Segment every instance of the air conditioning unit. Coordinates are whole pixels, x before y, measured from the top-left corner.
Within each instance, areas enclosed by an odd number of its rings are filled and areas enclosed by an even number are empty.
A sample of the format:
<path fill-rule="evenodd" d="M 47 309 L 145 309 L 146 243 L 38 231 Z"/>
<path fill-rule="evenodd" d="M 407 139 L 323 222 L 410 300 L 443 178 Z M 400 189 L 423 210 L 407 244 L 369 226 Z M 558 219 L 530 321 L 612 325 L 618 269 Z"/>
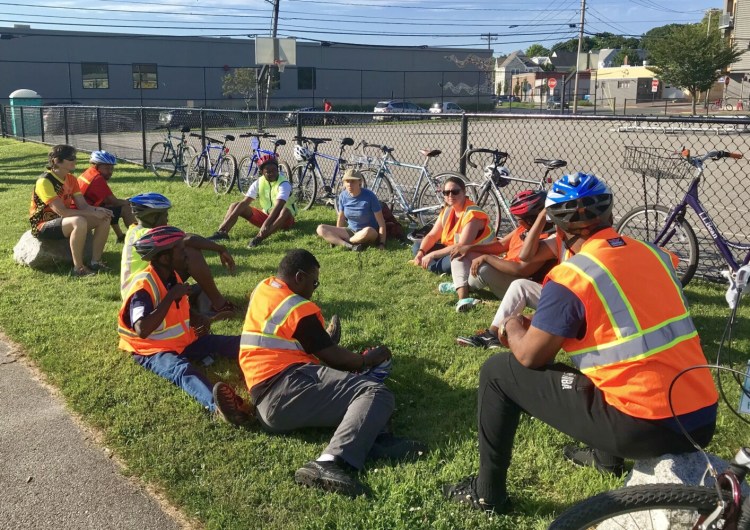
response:
<path fill-rule="evenodd" d="M 725 13 L 720 16 L 718 27 L 720 29 L 733 29 L 733 17 L 731 14 Z"/>

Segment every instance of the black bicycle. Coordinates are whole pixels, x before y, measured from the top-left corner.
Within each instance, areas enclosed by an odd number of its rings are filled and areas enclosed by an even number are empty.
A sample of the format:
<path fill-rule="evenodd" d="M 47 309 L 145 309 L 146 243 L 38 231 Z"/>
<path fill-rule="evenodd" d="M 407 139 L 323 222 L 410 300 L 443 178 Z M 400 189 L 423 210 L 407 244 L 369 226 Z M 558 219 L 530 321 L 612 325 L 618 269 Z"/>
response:
<path fill-rule="evenodd" d="M 169 126 L 161 126 L 156 129 L 166 129 L 166 135 L 163 140 L 152 145 L 149 152 L 149 165 L 157 177 L 170 178 L 179 172 L 182 179 L 185 177 L 188 162 L 196 155 L 197 151 L 195 148 L 187 143 L 186 134 L 190 132 L 190 128 L 186 126 L 182 127 L 181 132 L 181 136 L 173 136 Z"/>

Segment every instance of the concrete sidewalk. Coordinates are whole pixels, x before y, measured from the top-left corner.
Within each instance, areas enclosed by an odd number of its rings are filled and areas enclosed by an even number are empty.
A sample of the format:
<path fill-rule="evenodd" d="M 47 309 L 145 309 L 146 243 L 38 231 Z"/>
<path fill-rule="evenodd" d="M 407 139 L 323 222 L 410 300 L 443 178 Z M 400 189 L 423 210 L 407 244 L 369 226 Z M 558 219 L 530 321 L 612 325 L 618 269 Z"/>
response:
<path fill-rule="evenodd" d="M 142 486 L 120 474 L 118 467 L 102 448 L 92 442 L 91 437 L 77 425 L 60 400 L 40 381 L 31 367 L 14 352 L 13 346 L 0 335 L 0 529 L 57 529 L 177 529 L 185 526 L 165 512 L 160 505 Z"/>

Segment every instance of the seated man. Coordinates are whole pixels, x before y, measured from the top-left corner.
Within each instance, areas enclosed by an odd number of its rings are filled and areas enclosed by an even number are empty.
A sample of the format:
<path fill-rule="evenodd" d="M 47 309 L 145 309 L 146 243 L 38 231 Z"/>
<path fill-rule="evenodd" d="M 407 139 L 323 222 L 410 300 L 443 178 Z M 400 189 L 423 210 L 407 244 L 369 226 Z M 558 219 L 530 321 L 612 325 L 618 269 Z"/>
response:
<path fill-rule="evenodd" d="M 207 311 L 213 320 L 231 317 L 237 312 L 235 306 L 221 295 L 215 283 L 210 269 L 203 255 L 203 251 L 212 251 L 218 253 L 221 263 L 233 274 L 235 270 L 234 260 L 225 247 L 195 234 L 186 234 L 184 242 L 184 251 L 175 256 L 175 268 L 183 279 L 193 277 L 202 292 L 209 299 L 211 308 Z M 134 250 L 135 242 L 151 228 L 168 225 L 168 211 L 171 207 L 171 202 L 163 195 L 156 193 L 147 193 L 131 197 L 129 201 L 137 221 L 127 232 L 123 249 L 120 275 L 121 295 L 124 298 L 135 275 L 147 266 L 147 262 L 139 257 Z M 203 308 L 196 308 L 203 312 Z"/>
<path fill-rule="evenodd" d="M 362 173 L 354 169 L 348 169 L 344 174 L 343 179 L 344 189 L 337 199 L 337 219 L 336 226 L 322 224 L 317 227 L 317 235 L 325 240 L 333 246 L 339 245 L 349 250 L 360 251 L 364 250 L 368 245 L 377 243 L 381 250 L 385 248 L 386 238 L 386 224 L 379 199 L 372 191 L 363 187 L 363 178 Z"/>
<path fill-rule="evenodd" d="M 543 287 L 539 305 L 532 321 L 517 315 L 501 323 L 500 336 L 512 351 L 493 355 L 480 370 L 478 395 L 479 473 L 443 490 L 445 497 L 481 510 L 506 511 L 511 507 L 505 484 L 516 432 L 522 410 L 588 446 L 567 446 L 562 454 L 577 465 L 591 465 L 604 473 L 623 474 L 623 458 L 640 459 L 694 450 L 674 416 L 701 448 L 707 445 L 714 434 L 718 397 L 711 374 L 706 368 L 684 372 L 667 397 L 671 381 L 686 368 L 707 363 L 669 255 L 653 245 L 618 234 L 612 228 L 612 195 L 607 186 L 593 175 L 579 174 L 567 175 L 553 184 L 547 198 L 547 214 L 562 231 L 563 243 L 576 254 L 551 270 Z M 552 362 L 561 348 L 568 353 L 575 368 Z"/>
<path fill-rule="evenodd" d="M 251 408 L 227 385 L 219 382 L 212 387 L 205 377 L 192 366 L 190 361 L 203 361 L 211 355 L 234 359 L 239 355 L 240 336 L 222 336 L 210 334 L 210 321 L 190 309 L 187 298 L 190 288 L 175 269 L 176 256 L 183 251 L 185 233 L 174 227 L 164 225 L 149 230 L 135 242 L 135 250 L 147 264 L 146 268 L 135 275 L 124 297 L 118 320 L 119 347 L 131 353 L 134 360 L 143 367 L 172 382 L 194 398 L 210 411 L 233 424 L 239 425 L 252 420 Z"/>
<path fill-rule="evenodd" d="M 223 221 L 216 232 L 208 238 L 213 241 L 230 239 L 228 234 L 240 216 L 260 229 L 256 236 L 252 238 L 248 244 L 248 248 L 253 248 L 278 230 L 291 228 L 294 224 L 297 211 L 292 186 L 288 179 L 288 175 L 280 174 L 277 157 L 270 155 L 262 155 L 257 162 L 261 177 L 253 182 L 242 200 L 231 204 Z M 257 200 L 256 204 L 259 208 L 250 205 Z"/>
<path fill-rule="evenodd" d="M 395 403 L 394 396 L 381 380 L 361 373 L 390 359 L 392 354 L 387 347 L 381 346 L 367 350 L 361 355 L 337 345 L 323 327 L 323 319 L 320 308 L 310 300 L 319 283 L 320 265 L 314 256 L 306 250 L 296 249 L 287 253 L 280 263 L 276 275 L 261 282 L 253 291 L 243 329 L 240 353 L 240 364 L 256 410 L 257 418 L 263 428 L 273 433 L 284 433 L 308 427 L 336 427 L 334 436 L 318 459 L 307 463 L 295 472 L 295 480 L 300 484 L 353 496 L 365 493 L 362 484 L 346 472 L 347 468 L 362 469 L 368 457 L 402 458 L 426 450 L 422 444 L 395 437 L 386 431 Z"/>
<path fill-rule="evenodd" d="M 78 183 L 85 199 L 88 204 L 95 207 L 102 206 L 112 212 L 111 226 L 117 237 L 119 243 L 124 242 L 125 235 L 119 226 L 119 219 L 123 219 L 126 229 L 135 223 L 129 202 L 125 199 L 118 199 L 109 187 L 108 182 L 112 176 L 117 161 L 115 156 L 105 151 L 95 151 L 91 153 L 90 162 L 91 166 L 78 177 Z"/>

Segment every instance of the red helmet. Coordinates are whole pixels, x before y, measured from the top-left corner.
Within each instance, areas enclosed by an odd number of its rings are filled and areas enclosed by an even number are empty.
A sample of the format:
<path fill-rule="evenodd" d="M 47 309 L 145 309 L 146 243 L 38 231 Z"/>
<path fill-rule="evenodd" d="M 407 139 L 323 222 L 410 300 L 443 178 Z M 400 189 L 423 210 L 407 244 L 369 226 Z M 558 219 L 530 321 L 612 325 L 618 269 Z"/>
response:
<path fill-rule="evenodd" d="M 158 253 L 172 248 L 185 238 L 185 233 L 181 230 L 175 227 L 167 225 L 164 225 L 151 229 L 138 239 L 135 244 L 135 248 L 139 255 L 146 261 L 151 261 Z"/>
<path fill-rule="evenodd" d="M 515 217 L 522 218 L 536 217 L 544 207 L 546 196 L 546 191 L 542 190 L 523 190 L 516 195 L 510 205 L 510 211 Z"/>
<path fill-rule="evenodd" d="M 257 163 L 259 170 L 262 170 L 265 165 L 269 163 L 273 163 L 278 166 L 278 161 L 275 155 L 271 154 L 265 154 L 258 158 Z"/>

